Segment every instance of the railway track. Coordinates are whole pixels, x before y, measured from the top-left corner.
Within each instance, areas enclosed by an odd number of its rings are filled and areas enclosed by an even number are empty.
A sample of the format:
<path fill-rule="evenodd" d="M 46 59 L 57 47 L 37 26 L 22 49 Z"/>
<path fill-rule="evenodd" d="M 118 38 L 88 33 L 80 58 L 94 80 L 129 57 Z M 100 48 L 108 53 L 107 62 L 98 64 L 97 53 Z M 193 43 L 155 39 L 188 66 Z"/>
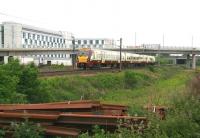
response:
<path fill-rule="evenodd" d="M 72 70 L 56 71 L 43 71 L 39 72 L 39 77 L 44 77 L 57 76 L 70 75 L 74 75 L 78 74 L 83 75 L 91 75 L 103 72 L 119 72 L 119 69 L 104 68 L 102 69 L 85 70 L 79 70 L 81 69 Z"/>

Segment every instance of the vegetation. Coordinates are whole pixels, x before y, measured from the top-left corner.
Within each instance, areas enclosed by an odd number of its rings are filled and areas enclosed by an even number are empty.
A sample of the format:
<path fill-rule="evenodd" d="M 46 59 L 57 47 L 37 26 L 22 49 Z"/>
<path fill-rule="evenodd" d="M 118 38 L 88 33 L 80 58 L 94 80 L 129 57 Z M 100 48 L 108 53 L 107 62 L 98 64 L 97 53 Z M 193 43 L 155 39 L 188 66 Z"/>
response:
<path fill-rule="evenodd" d="M 41 97 L 37 94 L 40 92 L 39 89 L 40 88 L 39 81 L 37 77 L 38 74 L 37 69 L 34 65 L 35 64 L 26 65 L 28 66 L 20 65 L 18 60 L 12 60 L 8 63 L 10 64 L 2 65 L 0 65 L 0 103 L 25 103 L 30 102 L 30 103 L 38 101 L 38 96 Z"/>
<path fill-rule="evenodd" d="M 43 138 L 44 136 L 43 137 L 43 132 L 42 128 L 38 125 L 36 125 L 30 122 L 26 121 L 25 122 L 19 123 L 15 123 L 11 124 L 11 128 L 12 128 L 14 132 L 13 134 L 13 138 Z"/>
<path fill-rule="evenodd" d="M 110 133 L 103 130 L 96 125 L 94 129 L 94 136 L 89 136 L 87 132 L 79 137 L 83 138 L 88 137 L 102 138 L 106 137 L 121 138 L 126 137 L 149 138 L 169 138 L 167 137 L 184 138 L 192 137 L 196 138 L 200 137 L 200 120 L 199 116 L 200 112 L 199 99 L 200 95 L 199 88 L 199 80 L 198 78 L 190 80 L 200 72 L 195 71 L 185 70 L 183 67 L 167 66 L 160 67 L 152 66 L 142 69 L 128 70 L 118 73 L 100 73 L 94 76 L 83 76 L 73 75 L 60 77 L 42 78 L 38 78 L 38 73 L 37 69 L 33 64 L 25 66 L 23 65 L 19 65 L 18 61 L 14 60 L 5 65 L 0 65 L 0 103 L 28 103 L 47 102 L 73 100 L 78 100 L 82 97 L 85 99 L 96 99 L 108 103 L 113 103 L 130 105 L 129 114 L 137 116 L 139 115 L 148 116 L 149 122 L 148 128 L 141 133 L 141 131 L 129 130 L 119 127 L 115 133 Z M 166 120 L 159 121 L 154 114 L 148 113 L 142 107 L 147 104 L 164 105 L 171 107 L 169 111 L 168 111 Z M 30 128 L 31 132 L 30 134 L 33 136 L 32 130 L 39 137 L 41 133 L 37 133 L 32 129 L 32 125 L 25 122 L 25 124 L 17 125 L 13 125 L 17 133 L 24 134 L 23 137 L 28 137 L 24 131 L 24 128 Z M 0 131 L 0 137 L 4 135 L 4 131 Z"/>

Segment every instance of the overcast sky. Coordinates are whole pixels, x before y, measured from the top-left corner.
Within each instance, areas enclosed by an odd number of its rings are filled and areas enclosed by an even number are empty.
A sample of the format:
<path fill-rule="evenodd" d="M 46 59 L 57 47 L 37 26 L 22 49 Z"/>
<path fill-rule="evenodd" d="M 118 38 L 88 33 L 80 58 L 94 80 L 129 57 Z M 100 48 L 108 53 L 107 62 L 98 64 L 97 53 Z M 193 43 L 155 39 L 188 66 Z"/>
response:
<path fill-rule="evenodd" d="M 72 32 L 76 37 L 93 38 L 112 38 L 117 39 L 121 37 L 123 38 L 123 44 L 135 45 L 135 31 L 136 33 L 136 44 L 139 45 L 143 43 L 158 43 L 162 44 L 163 34 L 164 32 L 165 45 L 171 45 L 192 46 L 192 35 L 193 37 L 193 43 L 195 47 L 200 47 L 200 0 L 0 0 L 0 22 L 7 21 L 13 21 L 44 28 L 54 30 L 60 30 Z"/>

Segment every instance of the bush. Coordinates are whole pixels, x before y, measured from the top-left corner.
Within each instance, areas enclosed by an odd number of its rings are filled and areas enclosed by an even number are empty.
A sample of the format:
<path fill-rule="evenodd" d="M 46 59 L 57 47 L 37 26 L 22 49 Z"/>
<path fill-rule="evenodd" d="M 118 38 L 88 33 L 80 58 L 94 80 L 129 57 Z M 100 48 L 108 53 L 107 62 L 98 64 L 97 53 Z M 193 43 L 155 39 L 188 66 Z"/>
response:
<path fill-rule="evenodd" d="M 17 86 L 17 92 L 23 94 L 27 96 L 27 100 L 32 103 L 38 102 L 38 97 L 39 87 L 40 83 L 38 79 L 38 71 L 36 67 L 35 68 L 34 64 L 29 64 L 31 65 L 23 66 L 21 73 L 21 75 L 19 77 L 19 82 Z"/>
<path fill-rule="evenodd" d="M 88 79 L 89 83 L 91 83 L 93 87 L 94 87 L 101 90 L 104 89 L 118 89 L 123 87 L 123 75 L 119 74 L 99 74 L 99 75 L 89 78 Z"/>
<path fill-rule="evenodd" d="M 11 60 L 8 64 L 0 65 L 0 103 L 18 103 L 37 102 L 42 99 L 38 99 L 39 86 L 38 73 L 37 68 L 33 65 L 35 64 L 25 65 L 20 65 L 18 60 Z"/>
<path fill-rule="evenodd" d="M 0 130 L 0 138 L 4 138 L 5 134 L 5 131 L 1 129 Z"/>
<path fill-rule="evenodd" d="M 149 71 L 154 72 L 156 72 L 155 67 L 151 65 L 149 66 L 148 67 Z"/>
<path fill-rule="evenodd" d="M 125 88 L 134 88 L 144 85 L 148 84 L 147 82 L 150 78 L 146 75 L 134 72 L 135 71 L 125 71 L 124 78 Z"/>
<path fill-rule="evenodd" d="M 26 102 L 26 100 L 25 95 L 17 93 L 17 87 L 20 80 L 19 77 L 21 74 L 21 66 L 20 66 L 18 61 L 12 61 L 5 65 L 1 65 L 0 68 L 0 103 L 13 103 L 17 102 L 18 103 L 22 103 Z"/>
<path fill-rule="evenodd" d="M 27 121 L 26 119 L 26 121 L 18 124 L 19 123 L 13 123 L 12 122 L 11 127 L 14 131 L 13 136 L 13 138 L 41 138 L 45 137 L 43 135 L 43 131 L 41 127 L 40 126 Z"/>

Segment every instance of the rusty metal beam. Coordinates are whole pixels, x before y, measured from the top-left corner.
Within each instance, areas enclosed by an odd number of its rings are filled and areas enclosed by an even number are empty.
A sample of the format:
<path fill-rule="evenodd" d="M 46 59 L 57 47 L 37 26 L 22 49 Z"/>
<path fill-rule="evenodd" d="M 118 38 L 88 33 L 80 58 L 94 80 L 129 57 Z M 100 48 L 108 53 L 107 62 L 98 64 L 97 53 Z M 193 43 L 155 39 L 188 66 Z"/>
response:
<path fill-rule="evenodd" d="M 75 128 L 60 127 L 58 126 L 46 126 L 45 129 L 45 133 L 48 135 L 59 136 L 63 136 L 61 137 L 66 136 L 64 137 L 68 136 L 73 137 L 78 137 L 78 136 L 80 132 L 81 131 Z"/>
<path fill-rule="evenodd" d="M 44 114 L 40 114 L 28 113 L 10 113 L 0 112 L 0 118 L 14 118 L 19 119 L 17 118 L 22 119 L 35 119 L 50 120 L 57 120 L 59 116 L 59 115 Z"/>
<path fill-rule="evenodd" d="M 121 116 L 103 115 L 87 115 L 69 114 L 61 114 L 57 121 L 57 123 L 72 124 L 77 124 L 94 125 L 99 125 L 112 126 L 116 126 L 120 124 L 120 120 L 122 123 L 122 125 L 126 125 L 127 124 L 131 125 L 134 124 L 144 123 L 148 120 L 147 119 L 146 117 L 137 117 Z"/>

